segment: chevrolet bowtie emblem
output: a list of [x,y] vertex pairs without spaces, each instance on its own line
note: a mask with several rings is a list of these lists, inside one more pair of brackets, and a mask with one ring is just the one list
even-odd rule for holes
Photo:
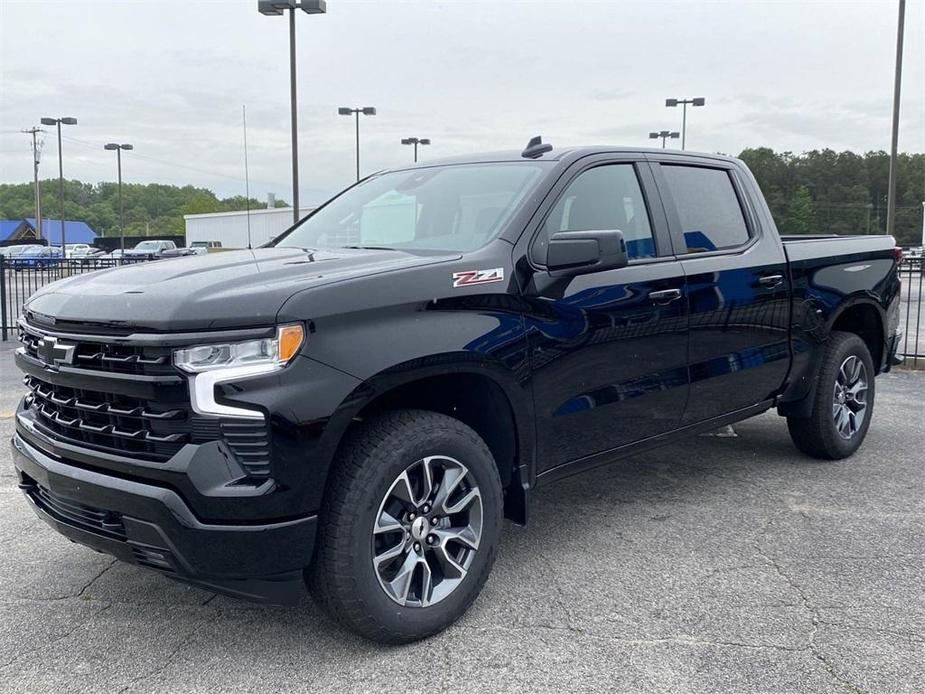
[[57,338],[51,337],[42,337],[37,344],[37,353],[40,359],[47,364],[51,365],[68,364],[73,364],[75,355],[75,345],[62,344],[58,342]]

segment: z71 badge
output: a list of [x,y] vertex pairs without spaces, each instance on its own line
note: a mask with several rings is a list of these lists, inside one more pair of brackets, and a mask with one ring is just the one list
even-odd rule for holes
[[487,270],[480,270],[462,271],[453,273],[453,287],[459,287],[500,282],[504,279],[504,268],[495,268]]

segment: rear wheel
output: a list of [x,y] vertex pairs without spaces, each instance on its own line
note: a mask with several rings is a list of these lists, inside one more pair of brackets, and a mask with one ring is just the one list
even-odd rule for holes
[[811,414],[806,418],[788,417],[788,428],[794,444],[804,453],[821,459],[840,459],[852,455],[860,446],[866,436],[873,412],[875,387],[873,362],[866,344],[860,337],[852,333],[832,332],[819,371]]
[[474,431],[457,420],[433,412],[406,410],[387,413],[361,425],[350,437],[338,459],[325,495],[314,560],[307,574],[309,589],[316,600],[334,619],[371,640],[395,643],[413,641],[440,631],[461,616],[481,590],[493,563],[502,521],[501,485],[496,465],[486,445]]

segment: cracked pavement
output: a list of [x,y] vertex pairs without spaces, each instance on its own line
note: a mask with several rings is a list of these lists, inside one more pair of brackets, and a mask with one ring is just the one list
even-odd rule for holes
[[[465,617],[441,635],[411,646],[381,648],[330,625],[308,598],[296,609],[256,606],[191,588],[68,542],[33,516],[16,488],[7,445],[0,449],[0,683],[1,692],[403,692],[727,692],[897,693],[925,691],[925,477],[922,448],[925,443],[925,373],[899,372],[878,378],[876,414],[866,443],[852,459],[828,464],[803,457],[790,444],[784,421],[770,413],[737,425],[738,438],[695,437],[535,492],[529,528],[506,525],[497,562],[483,594]],[[0,432],[6,441],[13,430],[11,415],[20,386],[10,359],[13,343],[0,344]]]

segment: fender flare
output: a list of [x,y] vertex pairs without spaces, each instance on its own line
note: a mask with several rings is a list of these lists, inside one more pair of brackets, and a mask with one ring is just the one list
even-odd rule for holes
[[395,364],[365,378],[342,402],[329,419],[322,438],[327,468],[323,474],[326,481],[339,446],[350,427],[365,408],[377,399],[398,388],[431,377],[458,374],[476,375],[487,378],[503,392],[514,425],[515,457],[511,482],[505,491],[505,515],[518,524],[526,524],[528,489],[535,485],[535,423],[532,414],[533,402],[529,381],[519,381],[514,373],[500,362],[486,358],[481,354],[469,352],[452,352],[415,359]]
[[[882,329],[887,325],[887,321],[884,309],[878,300],[867,294],[862,293],[850,296],[838,304],[834,311],[814,330],[812,335],[815,340],[812,372],[808,389],[802,396],[796,399],[783,401],[778,404],[778,412],[783,416],[789,416],[803,418],[810,416],[818,383],[818,376],[822,365],[821,354],[826,345],[835,324],[848,310],[860,306],[869,306],[874,309],[878,317]],[[880,369],[883,364],[876,364],[875,368]],[[884,333],[880,338],[885,341],[886,337]]]

